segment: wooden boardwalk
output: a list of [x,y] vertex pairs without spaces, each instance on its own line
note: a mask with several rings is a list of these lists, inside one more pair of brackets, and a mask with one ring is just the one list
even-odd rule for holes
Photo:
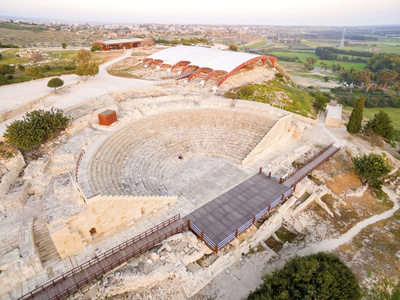
[[41,299],[45,300],[54,299],[62,299],[70,295],[93,280],[98,278],[130,259],[148,250],[167,238],[183,230],[187,230],[187,222],[183,221],[178,215],[156,226],[137,236],[114,248],[79,266],[69,271],[39,287],[19,299]]
[[325,149],[317,156],[312,158],[305,166],[298,170],[282,183],[288,187],[292,187],[295,185],[306,176],[310,173],[316,168],[323,163],[332,156],[338,151],[341,149],[330,144],[330,146]]

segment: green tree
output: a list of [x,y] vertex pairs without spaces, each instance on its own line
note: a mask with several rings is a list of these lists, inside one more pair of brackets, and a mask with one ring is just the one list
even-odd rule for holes
[[21,64],[18,64],[17,66],[19,71],[25,71],[25,66]]
[[328,101],[328,97],[321,93],[316,93],[314,97],[315,101],[313,102],[313,106],[318,110],[323,110],[325,107]]
[[65,42],[61,43],[61,45],[62,49],[66,49],[67,48],[67,44]]
[[266,274],[263,278],[263,282],[259,288],[248,296],[248,300],[281,300],[314,299],[351,300],[361,299],[361,291],[356,278],[352,272],[339,258],[333,255],[322,252],[303,257],[297,256],[288,260],[283,268],[279,270],[275,270],[272,274]]
[[364,85],[364,90],[367,91],[369,86],[369,84],[371,81],[371,76],[373,75],[371,71],[367,69],[368,70],[361,70],[358,72],[350,72],[354,74],[352,82],[359,85]]
[[313,65],[317,62],[317,61],[318,60],[313,57],[309,57],[308,59],[307,57],[307,62],[308,62]]
[[230,44],[229,46],[229,50],[232,51],[237,52],[239,48],[238,47],[236,44]]
[[90,60],[91,56],[91,52],[83,49],[80,49],[77,55],[77,59],[79,60],[79,64],[75,70],[75,74],[81,76],[93,76],[97,75],[99,71],[99,66],[98,68],[97,64]]
[[307,61],[304,63],[304,66],[305,70],[310,71],[312,71],[314,69],[314,65],[311,63]]
[[81,76],[93,76],[97,75],[99,71],[99,67],[93,62],[81,62],[77,67],[75,71],[75,74]]
[[43,76],[43,75],[39,68],[37,67],[29,67],[31,68],[26,68],[25,73],[25,74],[29,76],[33,79],[34,78],[42,78]]
[[374,188],[380,189],[382,185],[382,178],[388,174],[389,174],[390,170],[389,166],[388,166],[384,157],[375,153],[370,153],[368,156],[364,154],[363,156],[357,157],[352,158],[353,163],[355,172],[362,181],[363,183],[367,183],[371,184]]
[[57,77],[58,78],[53,78],[49,80],[47,86],[51,88],[54,88],[55,93],[57,93],[57,87],[60,87],[64,85],[64,84],[63,80]]
[[363,113],[365,98],[361,97],[354,108],[349,119],[349,123],[347,125],[347,131],[351,133],[358,133],[360,130],[363,117]]
[[101,45],[96,43],[94,44],[92,44],[91,49],[92,52],[101,51],[102,49]]
[[90,60],[91,56],[91,55],[90,51],[84,49],[80,49],[78,53],[77,54],[77,58],[79,62],[88,62]]
[[368,122],[366,126],[366,129],[372,129],[375,133],[384,138],[388,140],[392,140],[394,133],[394,127],[392,121],[387,113],[382,110],[377,114],[375,114],[373,119]]
[[0,65],[0,73],[1,75],[12,74],[15,72],[15,68],[13,66],[7,65]]
[[377,83],[383,87],[384,89],[396,79],[400,76],[399,75],[396,71],[387,69],[383,69],[378,72],[377,73]]
[[6,142],[19,148],[24,149],[30,149],[43,143],[44,139],[53,138],[53,134],[67,127],[69,122],[69,118],[63,115],[62,110],[51,108],[51,111],[36,110],[26,113],[22,120],[17,120],[8,125],[4,134]]

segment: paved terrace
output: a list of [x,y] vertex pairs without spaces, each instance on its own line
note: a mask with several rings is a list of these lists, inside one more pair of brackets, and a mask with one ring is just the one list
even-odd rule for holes
[[258,173],[198,209],[184,218],[190,223],[190,228],[211,248],[216,252],[240,234],[292,193],[293,189],[282,184],[270,178],[262,173]]

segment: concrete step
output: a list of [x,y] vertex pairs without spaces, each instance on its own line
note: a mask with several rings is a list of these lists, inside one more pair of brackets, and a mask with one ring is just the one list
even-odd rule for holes
[[41,261],[44,267],[45,267],[61,259],[50,235],[46,224],[44,220],[39,220],[35,219],[33,226],[33,232],[36,244],[38,248]]

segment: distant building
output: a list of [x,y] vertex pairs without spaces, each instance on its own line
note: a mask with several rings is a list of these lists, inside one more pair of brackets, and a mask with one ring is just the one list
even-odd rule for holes
[[125,49],[129,49],[133,48],[142,47],[143,39],[137,38],[134,38],[130,39],[118,39],[114,40],[98,41],[94,41],[90,44],[99,44],[102,48],[103,51],[112,50]]
[[325,112],[326,119],[324,124],[333,127],[339,127],[341,126],[342,114],[342,106],[337,103],[336,101],[332,100],[331,100],[329,104],[327,104]]

